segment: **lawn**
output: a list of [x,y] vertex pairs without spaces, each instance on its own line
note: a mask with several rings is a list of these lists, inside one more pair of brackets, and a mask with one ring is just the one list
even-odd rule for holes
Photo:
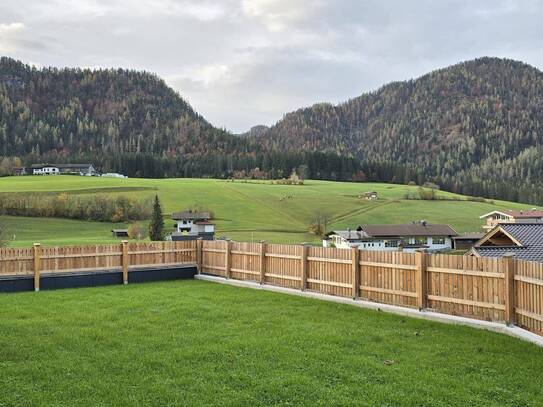
[[[390,184],[334,182],[308,180],[303,186],[272,185],[268,182],[235,182],[207,179],[121,179],[67,176],[45,177],[30,176],[0,178],[0,192],[36,192],[86,194],[103,193],[113,195],[121,194],[134,197],[151,197],[158,194],[162,202],[165,214],[198,205],[214,212],[218,236],[226,236],[237,240],[254,241],[266,240],[273,243],[287,243],[318,242],[315,236],[307,233],[308,227],[317,213],[326,213],[331,219],[329,228],[353,228],[362,223],[398,223],[424,219],[430,222],[451,224],[458,232],[475,231],[480,230],[481,222],[479,216],[492,210],[530,208],[528,205],[500,201],[472,202],[459,195],[439,191],[441,197],[465,199],[461,201],[424,201],[403,199],[407,192],[415,193],[417,187]],[[21,219],[21,225],[16,224],[17,219],[10,219],[8,223],[8,236],[22,236],[10,243],[14,246],[27,246],[30,240],[38,240],[44,244],[109,241],[111,225],[101,224],[89,226],[89,222],[79,222],[81,227],[64,227],[65,223],[56,224],[55,233],[51,233],[46,223],[36,222],[34,226],[34,235],[28,236],[22,232],[29,219]],[[377,191],[380,198],[376,201],[367,201],[357,197],[365,191]],[[168,219],[167,227],[170,231],[174,223]]]
[[483,405],[508,406],[541,405],[543,401],[543,348],[503,335],[464,327],[413,319],[317,300],[199,281],[172,282],[0,295],[0,405],[337,405],[396,405],[417,406]]

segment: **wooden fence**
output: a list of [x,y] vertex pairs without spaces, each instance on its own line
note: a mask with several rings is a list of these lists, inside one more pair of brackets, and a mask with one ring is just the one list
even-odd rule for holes
[[510,257],[502,258],[482,258],[440,254],[369,251],[305,246],[258,243],[243,243],[228,241],[205,241],[199,243],[200,272],[232,279],[253,281],[261,283],[377,302],[415,308],[490,321],[501,321],[519,326],[543,336],[543,264],[516,260]]
[[0,277],[13,275],[34,276],[35,289],[39,290],[40,274],[48,274],[106,270],[123,271],[123,281],[127,284],[129,269],[186,264],[197,264],[201,273],[280,286],[433,311],[491,321],[501,321],[522,327],[543,336],[543,264],[506,258],[483,258],[438,254],[370,251],[291,245],[200,240],[183,242],[123,243],[119,244],[64,247],[41,247],[38,243],[31,248],[0,248]]
[[128,274],[131,269],[149,267],[161,267],[185,264],[197,264],[197,241],[175,242],[130,243],[124,240],[121,244],[112,244],[83,246],[45,247],[36,244],[31,248],[0,248],[0,277],[7,276],[34,276],[34,288],[39,291],[41,274],[73,273],[105,271],[123,271],[123,282],[128,284]]

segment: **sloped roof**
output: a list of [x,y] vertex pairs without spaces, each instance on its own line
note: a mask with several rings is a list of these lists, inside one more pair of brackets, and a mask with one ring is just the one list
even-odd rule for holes
[[188,210],[187,211],[183,211],[177,212],[172,213],[172,219],[175,220],[207,220],[211,218],[210,213],[208,212],[196,212]]
[[455,236],[458,234],[449,225],[441,224],[425,224],[417,222],[418,223],[402,224],[370,225],[360,225],[357,230],[345,231],[334,231],[328,234],[336,234],[348,240],[375,237],[381,237],[385,238],[400,237],[433,236]]
[[454,240],[478,240],[484,237],[485,233],[479,232],[470,232],[468,233],[464,233],[453,237]]
[[92,166],[92,164],[33,164],[29,167],[32,169],[38,169],[46,167],[67,168],[87,168]]
[[455,236],[458,234],[449,225],[441,224],[432,224],[416,222],[418,223],[403,224],[369,225],[361,225],[362,230],[370,236],[377,237],[410,236]]
[[494,233],[497,229],[501,229],[516,239],[522,246],[513,245],[503,246],[477,246],[472,249],[474,253],[483,257],[501,257],[509,253],[513,254],[515,258],[531,261],[538,261],[543,262],[543,223],[503,223],[487,233],[489,234]]
[[521,219],[523,218],[527,219],[534,218],[543,218],[543,210],[504,210],[505,211],[496,210],[480,216],[480,218],[485,218],[491,215],[496,213],[501,214],[515,218]]

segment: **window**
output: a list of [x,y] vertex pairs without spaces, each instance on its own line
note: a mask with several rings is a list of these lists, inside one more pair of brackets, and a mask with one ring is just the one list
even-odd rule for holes
[[387,240],[389,241],[385,241],[385,247],[398,247],[398,241],[394,240]]
[[441,245],[445,244],[445,237],[433,237],[432,239],[432,243],[435,244]]
[[429,242],[428,241],[427,237],[419,237],[415,238],[415,244],[418,245],[425,245]]

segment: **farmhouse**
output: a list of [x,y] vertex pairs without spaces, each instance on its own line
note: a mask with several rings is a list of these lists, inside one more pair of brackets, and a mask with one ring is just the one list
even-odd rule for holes
[[543,262],[543,223],[538,222],[534,223],[502,223],[498,225],[476,243],[468,254],[479,257],[502,257],[507,254],[511,254],[516,258],[522,260]]
[[173,213],[172,218],[176,223],[175,230],[171,237],[173,241],[190,240],[201,238],[205,240],[214,240],[215,225],[210,222],[211,216],[210,212],[197,212],[190,210]]
[[512,210],[498,211],[493,211],[479,217],[486,220],[485,224],[483,225],[483,229],[490,230],[501,223],[530,223],[543,222],[543,211],[534,209],[521,211]]
[[448,225],[440,224],[429,224],[424,221],[407,224],[371,225],[360,225],[356,230],[338,231],[333,231],[327,234],[325,240],[323,240],[323,247],[329,247],[348,248],[357,247],[362,250],[385,250],[392,251],[396,250],[413,251],[419,249],[424,249],[430,251],[440,251],[452,249],[452,238],[458,234]]
[[75,174],[86,175],[90,176],[95,174],[96,170],[92,164],[34,164],[30,166],[30,170],[33,175],[47,175],[70,174]]

